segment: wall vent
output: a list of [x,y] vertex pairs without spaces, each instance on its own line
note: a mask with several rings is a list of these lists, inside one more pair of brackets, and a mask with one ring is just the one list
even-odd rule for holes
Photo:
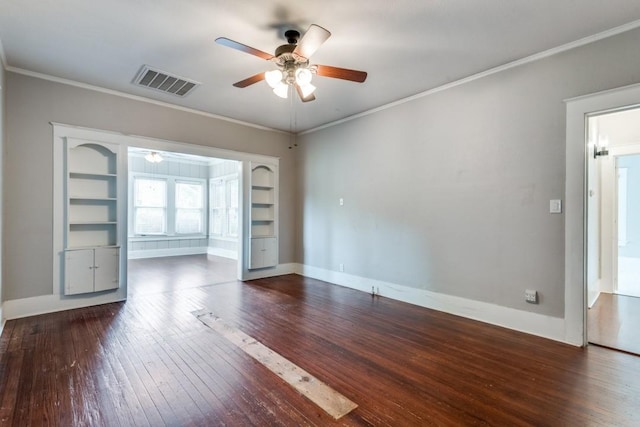
[[133,82],[134,84],[153,89],[159,91],[172,94],[181,97],[183,97],[192,92],[195,88],[201,84],[195,81],[181,77],[144,65],[136,77]]

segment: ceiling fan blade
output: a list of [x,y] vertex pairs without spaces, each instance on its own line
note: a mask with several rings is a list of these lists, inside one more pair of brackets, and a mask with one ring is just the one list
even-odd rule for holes
[[274,56],[265,52],[251,47],[224,37],[220,37],[215,40],[215,42],[221,45],[225,46],[247,53],[254,55],[266,60],[270,60]]
[[324,65],[317,65],[317,70],[316,74],[319,76],[328,77],[352,81],[356,82],[361,83],[365,81],[367,77],[367,72]]
[[307,102],[312,101],[316,99],[315,95],[312,93],[305,97],[304,96],[302,92],[302,90],[298,84],[295,84],[295,87],[298,94],[302,102]]
[[329,31],[317,25],[312,24],[299,42],[293,53],[300,56],[308,59],[331,35]]
[[240,81],[233,84],[233,86],[240,88],[244,88],[251,85],[261,81],[265,79],[265,73],[263,72],[250,77],[246,79]]

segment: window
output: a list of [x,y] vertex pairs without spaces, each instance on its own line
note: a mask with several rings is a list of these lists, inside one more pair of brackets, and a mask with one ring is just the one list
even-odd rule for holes
[[134,230],[135,234],[166,234],[167,183],[165,179],[134,178]]
[[175,188],[176,199],[175,201],[176,209],[175,230],[176,234],[198,234],[203,232],[203,184],[196,182],[180,181],[176,181]]
[[238,237],[238,215],[239,197],[238,193],[239,189],[239,183],[238,179],[235,175],[223,178],[213,179],[210,184],[210,234],[222,237]]
[[134,174],[132,179],[133,193],[132,233],[137,236],[152,235],[206,235],[205,208],[205,180],[194,178],[182,179],[169,176],[153,176],[146,174]]

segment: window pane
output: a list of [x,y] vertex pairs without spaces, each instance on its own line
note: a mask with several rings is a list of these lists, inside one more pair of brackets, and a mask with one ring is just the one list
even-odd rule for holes
[[176,207],[180,208],[201,209],[203,200],[203,186],[198,183],[194,183],[176,182]]
[[234,179],[227,181],[227,192],[229,199],[229,207],[233,208],[237,208],[239,204],[238,203],[238,179]]
[[224,185],[223,181],[217,181],[212,184],[212,207],[216,208],[220,208],[225,206],[225,202]]
[[175,229],[176,233],[183,234],[187,234],[202,233],[202,215],[200,210],[192,209],[177,209],[176,214],[176,220]]
[[234,237],[238,236],[238,209],[236,208],[229,208],[228,213],[228,225],[229,235]]
[[136,208],[134,221],[135,227],[134,234],[161,234],[165,233],[165,208]]
[[155,207],[166,207],[166,202],[167,184],[165,180],[136,178],[135,180],[134,197],[134,206]]
[[212,209],[211,212],[211,233],[217,235],[222,235],[222,228],[223,222],[222,209]]

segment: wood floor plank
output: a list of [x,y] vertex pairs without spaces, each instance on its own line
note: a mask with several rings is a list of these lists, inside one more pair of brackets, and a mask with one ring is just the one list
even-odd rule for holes
[[605,293],[601,293],[596,302],[588,311],[588,336],[591,343],[640,355],[640,298],[629,296]]
[[[0,339],[0,425],[179,426],[183,425],[380,426],[430,425],[605,425],[628,426],[640,425],[640,357],[597,347],[579,348],[383,298],[294,275],[243,283],[234,281],[208,286],[183,286],[169,292],[170,282],[163,279],[161,291],[131,296],[126,302],[8,321]],[[218,315],[359,404],[355,410],[336,421],[260,364],[200,323],[190,312],[207,306]],[[183,267],[181,280],[212,273],[202,266],[194,273]],[[152,277],[163,276],[163,265],[155,262]]]

